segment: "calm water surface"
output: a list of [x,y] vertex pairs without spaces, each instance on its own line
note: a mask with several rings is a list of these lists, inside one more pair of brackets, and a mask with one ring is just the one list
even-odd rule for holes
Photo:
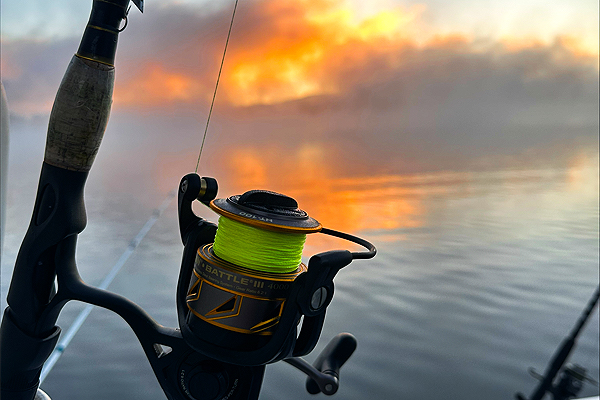
[[[336,277],[336,294],[328,312],[321,343],[308,358],[311,362],[331,337],[340,332],[352,332],[359,340],[358,350],[342,370],[341,386],[336,399],[512,399],[516,390],[530,393],[536,382],[526,374],[530,365],[542,371],[557,346],[573,325],[598,283],[598,154],[573,161],[569,168],[371,177],[358,180],[326,179],[311,191],[289,189],[303,208],[329,228],[354,232],[374,242],[380,251],[374,260],[353,262]],[[42,386],[53,399],[165,399],[133,334],[122,320],[105,310],[95,309]],[[106,191],[101,175],[92,175],[86,193],[89,223],[79,240],[78,263],[84,280],[97,285],[165,195],[135,197],[123,191]],[[182,247],[178,235],[176,205],[172,203],[109,288],[137,302],[163,325],[177,326],[174,297]],[[30,218],[37,174],[11,179],[7,233],[2,260],[2,308],[16,252]],[[310,399],[304,388],[304,377],[288,364],[268,365],[260,399]],[[587,367],[592,377],[598,378],[598,315],[596,311],[570,360]],[[347,244],[316,237],[308,238],[305,256]],[[65,308],[58,324],[66,329],[83,306],[75,302]],[[583,395],[598,394],[598,389],[587,385]],[[202,209],[201,214],[216,222],[214,214]],[[237,193],[221,191],[221,197]]]

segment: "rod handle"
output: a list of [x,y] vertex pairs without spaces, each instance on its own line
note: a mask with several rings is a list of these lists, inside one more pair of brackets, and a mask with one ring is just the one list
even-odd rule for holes
[[124,28],[119,27],[126,17],[130,0],[94,0],[90,16],[77,52],[70,62],[56,95],[49,122],[45,155],[45,162],[54,166],[74,171],[86,172],[90,170],[104,134],[110,114],[114,84],[114,62],[119,32]]
[[114,67],[94,61],[81,58],[75,55],[71,60],[57,93],[50,117],[47,136],[44,161],[48,164],[71,171],[86,172],[90,170],[96,156],[108,122],[112,100],[112,96],[114,84]]

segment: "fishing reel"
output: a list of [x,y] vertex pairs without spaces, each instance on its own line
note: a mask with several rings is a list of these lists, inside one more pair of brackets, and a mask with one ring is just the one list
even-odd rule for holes
[[[313,367],[299,357],[311,352],[319,340],[327,307],[335,294],[333,280],[338,271],[356,259],[372,258],[377,251],[372,244],[358,237],[327,229],[299,208],[295,199],[276,193],[265,191],[251,191],[224,199],[215,199],[218,189],[216,180],[189,173],[181,180],[178,196],[179,223],[184,249],[177,291],[177,308],[180,331],[187,345],[198,353],[219,364],[221,369],[211,371],[212,377],[208,380],[223,395],[240,383],[242,374],[246,380],[261,382],[265,365],[283,360],[308,374],[307,390],[312,393],[334,394],[337,389],[339,368],[350,357],[356,346],[356,340],[351,334],[339,334],[327,347]],[[308,265],[298,262],[292,270],[268,270],[240,265],[219,252],[219,233],[218,226],[196,216],[192,209],[192,203],[197,200],[208,206],[222,217],[218,225],[224,219],[255,229],[246,235],[270,233],[284,237],[318,232],[348,240],[365,247],[367,251],[353,252],[345,250],[329,251],[312,256]]]
[[[547,377],[538,373],[532,366],[528,370],[529,374],[540,382],[545,383],[547,380],[547,386],[541,391],[532,395],[532,399],[543,397],[546,392],[552,393],[553,400],[566,400],[571,399],[578,395],[586,382],[598,387],[599,383],[587,374],[587,370],[578,364],[569,364],[558,371],[559,375],[558,382],[554,384],[554,379],[547,379]],[[523,394],[518,393],[514,396],[518,400],[528,400]]]

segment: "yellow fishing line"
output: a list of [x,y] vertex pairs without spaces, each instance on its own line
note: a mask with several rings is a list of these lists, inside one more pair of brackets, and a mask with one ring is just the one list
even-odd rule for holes
[[287,273],[295,271],[300,264],[304,244],[307,236],[300,233],[274,232],[261,229],[221,216],[219,220],[213,248],[215,254],[221,259],[246,268],[264,272],[279,273]]

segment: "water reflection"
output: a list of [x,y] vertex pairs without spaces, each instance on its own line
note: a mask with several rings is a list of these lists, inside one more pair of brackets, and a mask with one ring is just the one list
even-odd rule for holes
[[[228,166],[227,174],[228,188],[232,193],[221,192],[221,196],[244,192],[250,189],[266,189],[280,192],[295,198],[301,207],[326,227],[347,232],[373,231],[378,230],[391,232],[398,229],[420,227],[423,223],[422,219],[424,212],[423,199],[428,195],[427,191],[417,187],[403,186],[395,180],[406,178],[389,176],[350,179],[336,177],[335,160],[328,163],[323,162],[325,155],[318,146],[305,146],[292,157],[285,160],[277,160],[272,155],[281,152],[260,151],[256,149],[236,149],[229,152],[223,163]],[[312,235],[307,242],[311,245],[325,247],[337,241],[319,235]],[[401,235],[393,233],[381,238],[388,241],[402,239]],[[381,181],[390,181],[382,185]]]
[[408,232],[430,227],[450,228],[466,224],[487,224],[487,230],[496,225],[508,227],[502,233],[510,237],[536,231],[530,222],[538,217],[543,223],[559,218],[567,218],[567,213],[578,207],[593,207],[598,197],[598,153],[582,153],[574,157],[567,168],[511,169],[496,171],[446,171],[408,175],[394,174],[383,174],[371,176],[343,177],[336,169],[336,160],[326,155],[318,145],[304,147],[283,157],[281,149],[240,148],[231,150],[223,156],[227,193],[221,192],[221,196],[258,188],[272,190],[287,194],[297,199],[301,207],[327,227],[348,232],[364,232],[374,240],[389,242],[406,240]]
[[[536,236],[549,236],[549,229],[560,230],[559,224],[579,227],[579,231],[593,234],[594,225],[590,225],[589,216],[598,215],[598,153],[594,150],[581,152],[573,156],[566,167],[550,167],[530,169],[510,169],[479,171],[443,171],[415,174],[376,174],[368,176],[349,177],[340,168],[338,156],[331,154],[315,142],[292,150],[273,145],[258,147],[232,147],[215,155],[204,156],[203,165],[213,169],[220,185],[219,195],[223,197],[241,193],[251,189],[265,189],[280,192],[296,198],[302,208],[328,228],[354,233],[359,233],[380,246],[409,241],[414,246],[425,247],[435,245],[442,235],[432,235],[431,231],[475,236],[473,240],[491,240],[498,241]],[[183,154],[165,152],[156,157],[153,178],[155,189],[163,193],[173,188],[182,171],[189,172],[187,166],[194,165],[197,155],[193,150]],[[320,235],[311,235],[308,240],[306,254],[348,244]],[[198,206],[197,211],[206,217],[214,217]]]

